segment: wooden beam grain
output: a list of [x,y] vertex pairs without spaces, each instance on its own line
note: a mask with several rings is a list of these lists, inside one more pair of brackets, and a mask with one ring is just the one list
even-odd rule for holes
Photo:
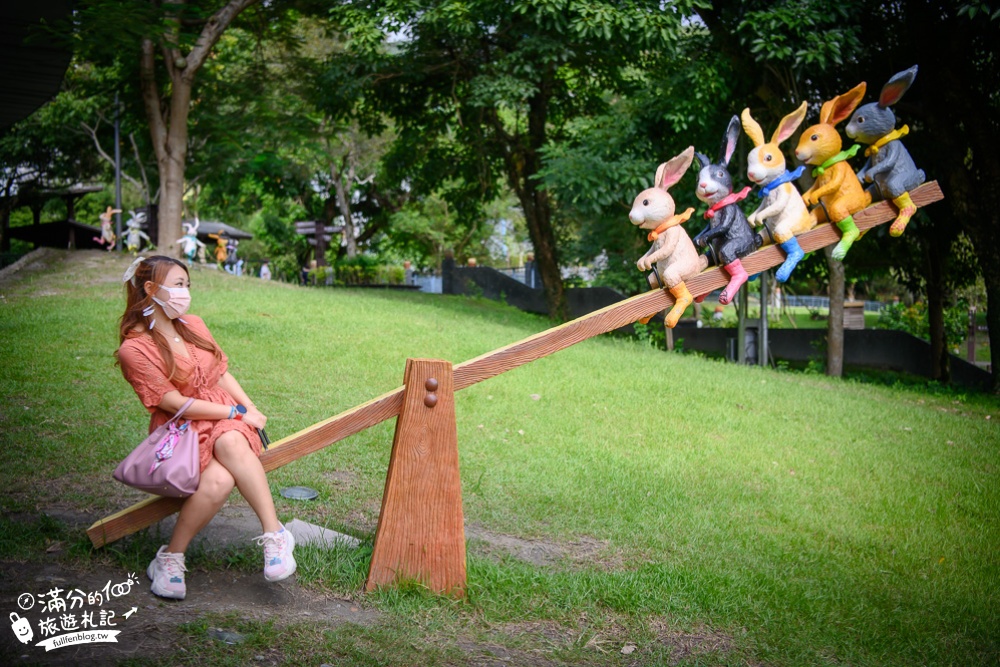
[[[674,300],[667,290],[654,290],[630,298],[454,366],[454,390],[458,391],[598,335],[617,329],[670,307]],[[270,471],[330,445],[399,414],[402,405],[403,387],[399,387],[378,397],[277,441],[261,457],[265,470]],[[153,497],[96,522],[86,531],[95,547],[103,546],[154,523],[178,510],[180,500]],[[726,286],[730,277],[721,267],[709,268],[686,283],[690,291],[696,297]],[[879,202],[853,216],[857,227],[864,231],[895,219],[897,210],[888,202]],[[781,264],[786,256],[777,246],[767,246],[753,253],[741,261],[751,275]],[[803,250],[808,253],[839,241],[840,233],[832,225],[823,224],[797,237]],[[944,198],[937,181],[931,181],[911,192],[911,199],[919,208]]]

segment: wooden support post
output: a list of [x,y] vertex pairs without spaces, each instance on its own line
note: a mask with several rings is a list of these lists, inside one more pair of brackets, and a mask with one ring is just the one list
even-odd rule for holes
[[455,417],[453,369],[450,362],[426,359],[408,359],[404,377],[403,402],[397,422],[368,578],[365,591],[407,580],[416,580],[435,592],[464,597],[466,581],[466,545],[458,463],[457,432]]

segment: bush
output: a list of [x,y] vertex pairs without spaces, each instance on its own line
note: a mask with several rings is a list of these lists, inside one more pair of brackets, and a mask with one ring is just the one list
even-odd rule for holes
[[402,266],[386,263],[377,256],[369,255],[359,255],[351,258],[332,259],[330,268],[334,273],[336,284],[346,286],[376,284],[400,285],[405,283],[405,271]]
[[[929,340],[929,318],[926,304],[919,301],[910,306],[900,303],[886,305],[879,313],[879,317],[874,326],[878,329],[886,329],[904,331],[925,340]],[[944,310],[944,332],[946,345],[949,349],[957,347],[967,336],[968,307],[964,300],[959,300],[958,304]]]

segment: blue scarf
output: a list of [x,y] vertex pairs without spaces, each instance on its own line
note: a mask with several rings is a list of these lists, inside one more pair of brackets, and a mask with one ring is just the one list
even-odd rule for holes
[[762,199],[766,197],[775,189],[784,184],[797,179],[801,176],[804,170],[804,166],[800,166],[795,170],[791,172],[786,170],[783,174],[760,189],[757,196]]

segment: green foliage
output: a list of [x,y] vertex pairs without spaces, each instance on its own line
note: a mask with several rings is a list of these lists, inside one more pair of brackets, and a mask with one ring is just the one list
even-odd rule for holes
[[[106,72],[75,60],[70,66],[60,91],[51,101],[29,117],[0,132],[0,194],[7,194],[10,184],[26,184],[36,181],[48,187],[57,187],[109,176],[110,172],[108,164],[101,161],[91,139],[82,129],[81,123],[97,126],[97,113],[110,111],[113,96],[99,89],[105,81]],[[103,136],[107,148],[113,151],[109,135],[110,127],[105,124]]]
[[988,16],[990,21],[995,21],[1000,19],[1000,8],[995,8],[993,3],[989,2],[978,1],[959,4],[958,16],[965,16],[971,19],[975,19],[977,15],[984,17]]
[[[389,264],[378,256],[366,254],[360,254],[352,258],[330,258],[330,269],[335,277],[336,284],[345,286],[362,285],[403,285],[405,277],[405,270],[401,265]],[[316,284],[322,284],[319,277]]]
[[[930,339],[928,310],[926,304],[918,301],[909,306],[901,302],[887,305],[883,307],[875,324],[875,328],[903,331],[926,340]],[[951,350],[964,341],[968,332],[968,305],[962,300],[944,310],[944,330],[946,347]]]
[[637,322],[633,324],[636,338],[640,341],[656,349],[665,349],[666,341],[665,331],[661,322],[651,321],[646,324]]
[[746,11],[739,24],[739,40],[758,62],[788,64],[797,72],[804,72],[805,68],[827,70],[834,66],[842,66],[853,59],[863,48],[859,26],[852,20],[862,3],[854,2],[827,3],[822,0],[785,0],[768,4],[765,9]]

